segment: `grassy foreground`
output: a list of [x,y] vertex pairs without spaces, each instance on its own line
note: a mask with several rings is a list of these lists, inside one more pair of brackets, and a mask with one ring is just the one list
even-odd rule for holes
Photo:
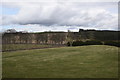
[[3,52],[3,78],[117,78],[118,76],[118,49],[117,47],[100,45],[95,45],[97,46],[90,46],[72,47],[54,48],[48,49],[44,49],[38,50],[40,49],[34,50],[29,50],[10,52]]
[[52,47],[52,45],[47,45],[33,44],[3,44],[2,47],[3,52],[4,51],[8,51],[21,50],[29,49],[40,48],[48,47]]

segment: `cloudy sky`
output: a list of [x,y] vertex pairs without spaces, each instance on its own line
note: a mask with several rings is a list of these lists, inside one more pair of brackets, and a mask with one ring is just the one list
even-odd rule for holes
[[73,31],[77,31],[80,29],[78,28],[89,29],[108,30],[118,30],[118,0],[89,0],[89,3],[88,0],[65,0],[66,1],[60,0],[43,0],[45,1],[39,0],[19,0],[21,1],[15,0],[4,0],[1,2],[0,11],[0,19],[2,19],[2,22],[0,22],[0,29],[3,31],[7,29],[15,29],[18,31],[25,31],[34,32],[53,31],[66,31],[70,30]]

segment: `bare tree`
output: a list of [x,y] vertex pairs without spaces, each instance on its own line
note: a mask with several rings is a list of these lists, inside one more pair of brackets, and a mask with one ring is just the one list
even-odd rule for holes
[[74,36],[72,32],[69,30],[68,29],[67,41],[68,43],[69,41],[70,45],[71,47],[74,39]]

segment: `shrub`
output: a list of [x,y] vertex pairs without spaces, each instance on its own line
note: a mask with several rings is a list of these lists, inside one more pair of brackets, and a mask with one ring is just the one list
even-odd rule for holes
[[72,45],[73,46],[80,46],[84,45],[84,42],[80,41],[74,41]]
[[120,42],[116,41],[105,41],[104,44],[105,45],[115,46],[120,47]]
[[70,42],[67,42],[67,46],[70,46]]
[[101,41],[93,40],[92,41],[88,41],[84,42],[84,45],[102,45],[103,43]]
[[77,46],[90,45],[102,45],[102,42],[100,41],[94,40],[90,40],[92,41],[84,41],[86,42],[80,41],[74,41],[72,45],[73,46]]

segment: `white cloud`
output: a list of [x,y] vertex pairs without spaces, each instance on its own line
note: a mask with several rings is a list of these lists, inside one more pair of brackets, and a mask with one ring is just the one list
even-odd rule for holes
[[1,0],[4,2],[55,2],[56,1],[63,2],[67,1],[68,2],[119,2],[119,0]]
[[[79,26],[86,28],[90,28],[105,29],[117,29],[118,25],[118,17],[117,13],[113,13],[113,12],[108,10],[108,8],[112,8],[113,6],[116,8],[114,3],[112,6],[112,3],[106,5],[106,2],[105,4],[95,3],[81,3],[67,2],[69,3],[61,2],[53,0],[53,2],[47,2],[49,3],[44,2],[36,3],[26,2],[16,3],[16,1],[14,5],[13,5],[10,3],[3,3],[3,5],[7,6],[16,7],[20,8],[20,11],[15,15],[3,15],[3,25],[16,24],[28,26],[28,25],[30,26],[29,29],[31,29],[35,31],[39,30],[38,29],[42,31],[49,30],[56,30],[60,29],[64,31],[66,31],[67,30],[69,26],[74,26],[74,31],[79,28]],[[42,29],[41,25],[44,26]],[[96,5],[98,4],[99,6]],[[37,27],[34,26],[36,25]],[[56,25],[57,27],[54,26]],[[100,0],[96,0],[98,1]],[[64,29],[63,27],[64,25]]]

